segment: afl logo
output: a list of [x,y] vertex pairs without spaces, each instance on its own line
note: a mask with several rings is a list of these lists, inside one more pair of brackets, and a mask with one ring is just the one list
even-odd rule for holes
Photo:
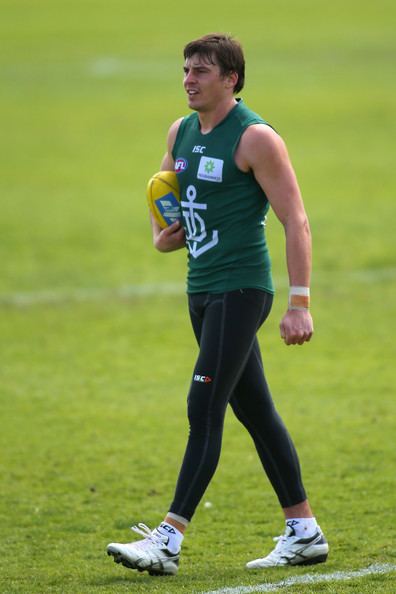
[[182,158],[178,158],[175,163],[175,172],[178,173],[183,171],[187,169],[188,165],[188,163],[186,159]]

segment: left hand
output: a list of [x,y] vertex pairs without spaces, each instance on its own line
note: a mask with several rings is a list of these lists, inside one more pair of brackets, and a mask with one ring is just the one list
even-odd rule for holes
[[175,221],[172,225],[163,229],[160,228],[158,224],[153,225],[154,240],[154,245],[160,252],[169,252],[180,249],[185,246],[185,233],[184,229],[179,221]]
[[288,310],[283,317],[280,324],[280,334],[286,345],[293,345],[297,344],[301,345],[305,342],[308,342],[311,338],[313,334],[313,322],[309,310]]

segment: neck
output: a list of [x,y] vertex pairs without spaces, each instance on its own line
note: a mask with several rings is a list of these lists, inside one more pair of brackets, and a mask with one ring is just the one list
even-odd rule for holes
[[215,108],[207,111],[199,111],[198,114],[199,119],[201,128],[201,133],[206,134],[210,132],[216,125],[220,123],[235,106],[237,103],[236,99],[233,97],[226,101],[217,105]]

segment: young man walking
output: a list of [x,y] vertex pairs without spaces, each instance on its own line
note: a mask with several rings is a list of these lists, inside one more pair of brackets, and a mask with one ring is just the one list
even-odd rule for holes
[[216,469],[220,454],[224,417],[228,403],[252,437],[264,469],[277,495],[286,520],[286,528],[273,551],[266,556],[246,563],[248,569],[319,563],[327,559],[328,545],[314,517],[303,486],[298,458],[292,441],[274,406],[265,377],[256,333],[269,314],[273,297],[271,267],[265,235],[265,217],[270,205],[285,228],[286,256],[290,285],[288,306],[280,325],[281,337],[287,345],[302,344],[310,340],[314,329],[309,309],[311,246],[309,225],[294,172],[282,139],[262,118],[246,107],[242,100],[234,97],[244,86],[244,57],[240,43],[227,35],[211,34],[189,43],[184,50],[184,87],[192,114],[175,122],[169,130],[168,147],[160,169],[177,171],[181,195],[182,221],[162,230],[152,217],[154,246],[163,253],[187,246],[189,254],[188,283],[189,313],[199,349],[188,398],[189,437],[172,504],[162,523],[152,531],[142,524],[132,528],[144,538],[128,544],[110,543],[106,551],[126,567],[155,574],[176,574],[184,533]]

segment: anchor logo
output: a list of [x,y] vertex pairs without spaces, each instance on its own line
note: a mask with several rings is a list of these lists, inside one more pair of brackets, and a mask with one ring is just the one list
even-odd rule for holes
[[187,229],[186,240],[190,254],[195,258],[197,258],[218,244],[219,241],[217,229],[212,231],[212,238],[207,241],[208,237],[204,220],[199,213],[203,211],[207,210],[207,204],[195,202],[197,195],[196,188],[192,185],[188,185],[186,192],[187,201],[181,201],[182,211],[185,221]]

